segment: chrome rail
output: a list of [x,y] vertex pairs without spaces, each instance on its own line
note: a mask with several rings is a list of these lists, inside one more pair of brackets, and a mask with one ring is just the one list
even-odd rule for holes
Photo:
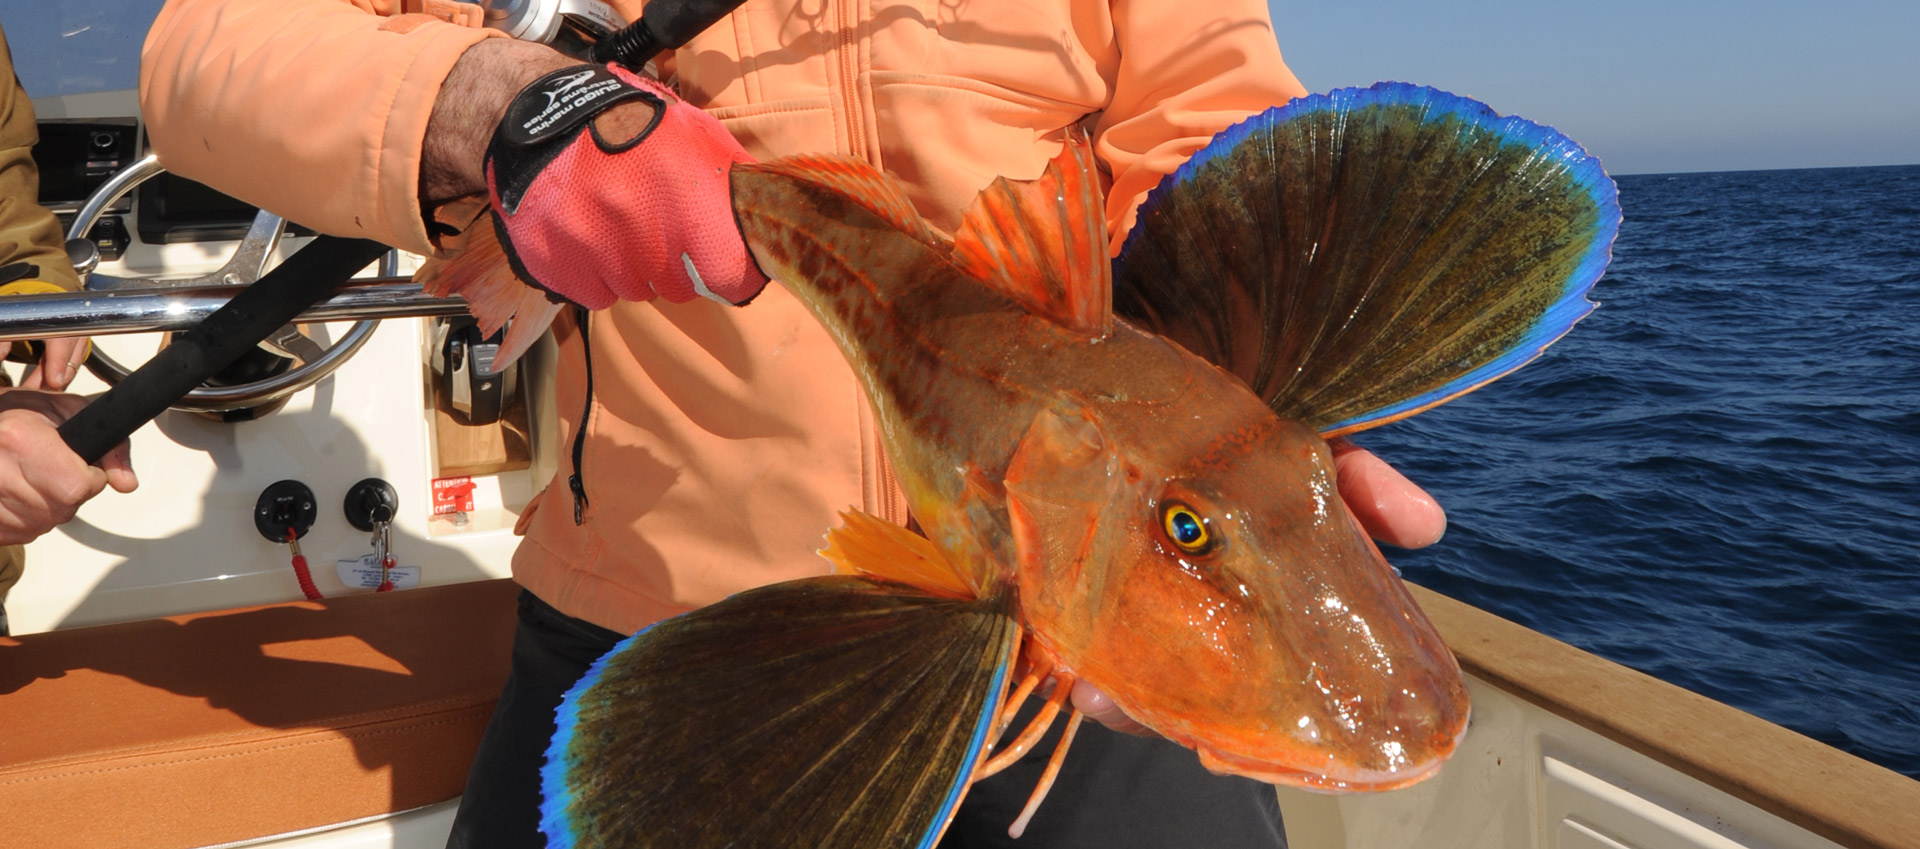
[[[66,336],[89,336],[174,331],[183,331],[194,326],[232,298],[243,287],[206,285],[132,288],[39,295],[23,295],[0,298],[0,342]],[[459,315],[467,311],[462,298],[429,296],[406,277],[378,277],[350,280],[336,295],[301,314],[299,321],[309,322]]]
[[[90,196],[69,225],[68,250],[84,280],[83,292],[0,298],[0,340],[180,331],[195,327],[261,278],[285,231],[283,218],[262,209],[225,265],[208,273],[182,279],[120,278],[98,273],[99,254],[85,237],[104,211],[144,181],[165,172],[156,156],[149,155],[113,176]],[[254,382],[222,386],[202,385],[174,402],[174,409],[227,412],[265,405],[320,381],[367,343],[381,318],[454,315],[467,311],[462,299],[431,297],[399,272],[398,254],[390,251],[378,264],[377,277],[351,280],[329,299],[299,315],[295,323],[347,320],[356,322],[339,339],[324,347],[289,323],[260,343],[301,363],[290,370]],[[88,371],[110,386],[117,386],[132,372],[96,346],[84,360]]]

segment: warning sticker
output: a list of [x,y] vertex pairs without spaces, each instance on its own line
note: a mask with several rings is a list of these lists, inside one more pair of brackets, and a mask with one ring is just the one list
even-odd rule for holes
[[433,515],[474,512],[474,493],[475,485],[469,476],[433,479],[431,486]]
[[[339,580],[348,588],[377,589],[382,581],[382,570],[374,554],[370,553],[356,559],[336,561]],[[421,567],[416,566],[398,566],[386,571],[396,589],[409,589],[420,586]]]

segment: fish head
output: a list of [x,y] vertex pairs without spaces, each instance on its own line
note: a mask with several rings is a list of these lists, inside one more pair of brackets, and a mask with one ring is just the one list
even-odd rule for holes
[[1278,418],[1248,392],[1204,392],[1179,404],[1060,405],[1038,415],[1010,464],[1006,484],[1023,618],[1034,636],[1069,671],[1105,691],[1129,716],[1197,752],[1211,770],[1328,792],[1392,789],[1428,777],[1451,752],[1467,727],[1468,699],[1457,662],[1391,567],[1349,513],[1337,492],[1334,462],[1328,444],[1305,424]]

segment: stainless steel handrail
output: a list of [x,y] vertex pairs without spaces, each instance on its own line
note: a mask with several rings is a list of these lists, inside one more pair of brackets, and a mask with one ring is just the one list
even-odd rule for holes
[[[284,231],[284,219],[262,209],[225,265],[209,273],[183,279],[117,278],[97,273],[98,255],[75,259],[85,281],[85,291],[71,294],[15,297],[0,303],[0,339],[11,340],[49,337],[186,330],[200,322],[261,276]],[[358,281],[325,303],[300,315],[299,322],[354,319],[356,323],[335,343],[323,348],[290,324],[261,343],[301,362],[290,371],[248,383],[230,386],[200,386],[173,404],[178,409],[224,412],[265,405],[297,392],[328,375],[369,340],[381,317],[452,315],[466,310],[459,300],[424,296],[418,286],[398,276],[398,256],[391,251],[379,264],[377,280]],[[156,156],[148,155],[112,177],[91,195],[69,226],[69,253],[78,245],[89,254],[84,236],[106,209],[144,181],[164,172]],[[132,371],[95,346],[86,358],[86,369],[110,386],[117,385]]]
[[[90,336],[175,331],[183,331],[196,325],[240,291],[239,287],[217,285],[185,287],[122,288],[106,291],[0,297],[0,342],[66,336]],[[350,280],[336,295],[301,314],[299,322],[311,322],[456,315],[466,313],[466,303],[458,297],[436,297],[424,294],[419,285],[402,276]]]
[[[82,335],[91,336],[188,330],[246,288],[226,285],[192,287],[164,286],[0,298],[0,340],[8,341]],[[466,303],[458,297],[435,297],[424,294],[419,285],[401,276],[353,280],[334,296],[302,313],[298,322],[355,320],[345,335],[297,369],[238,386],[201,386],[176,405],[182,409],[221,412],[257,407],[299,391],[330,372],[365,345],[382,318],[445,316],[466,313]],[[89,370],[112,386],[127,377],[128,371],[96,348],[87,363]]]

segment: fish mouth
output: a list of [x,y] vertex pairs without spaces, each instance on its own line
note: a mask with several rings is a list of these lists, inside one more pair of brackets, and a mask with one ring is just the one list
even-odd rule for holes
[[1292,787],[1316,793],[1334,795],[1394,790],[1414,785],[1437,774],[1450,755],[1459,749],[1471,725],[1470,721],[1463,721],[1453,738],[1444,747],[1417,761],[1385,770],[1367,768],[1352,764],[1335,763],[1320,772],[1226,753],[1205,745],[1194,747],[1203,765],[1216,774],[1243,776],[1271,784]]

